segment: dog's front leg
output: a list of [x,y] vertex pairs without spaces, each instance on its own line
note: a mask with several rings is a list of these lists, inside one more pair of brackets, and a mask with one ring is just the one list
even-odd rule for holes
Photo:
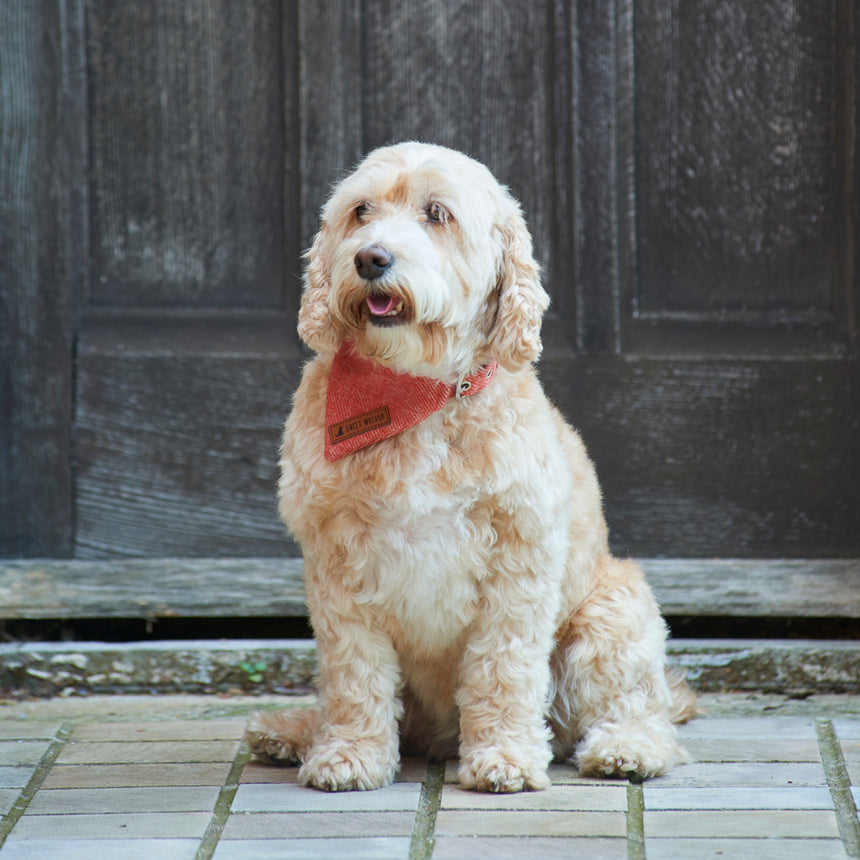
[[550,676],[548,666],[557,600],[553,594],[544,593],[530,573],[523,580],[507,579],[501,575],[483,589],[482,611],[471,631],[464,654],[456,700],[460,710],[460,756],[459,779],[462,786],[483,791],[510,792],[545,789],[550,786],[547,770],[551,757],[545,714]]
[[354,603],[349,614],[336,614],[332,606],[314,616],[320,668],[320,698],[322,721],[299,774],[300,782],[328,791],[377,789],[391,783],[399,764],[397,721],[401,715],[402,706],[397,697],[399,672],[396,654],[388,637],[372,627],[370,613],[358,613]]

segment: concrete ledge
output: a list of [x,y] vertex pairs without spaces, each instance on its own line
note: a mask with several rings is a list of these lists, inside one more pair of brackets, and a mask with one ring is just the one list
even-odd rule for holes
[[860,691],[860,641],[776,640],[670,640],[668,650],[670,663],[684,672],[690,684],[699,691],[717,693],[739,691],[773,692],[801,696],[817,693],[855,693]]
[[100,693],[179,692],[212,692],[234,690],[250,692],[305,693],[310,691],[317,666],[315,642],[308,640],[183,640],[122,643],[83,642],[67,643],[17,643],[0,645],[0,695],[15,696]]
[[[106,693],[242,691],[248,693],[305,693],[311,690],[317,668],[315,643],[310,640],[261,640],[189,641],[185,640],[113,644],[94,642],[58,643],[20,643],[0,645],[0,695],[15,697]],[[738,691],[776,692],[801,697],[817,693],[860,693],[860,643],[795,640],[672,640],[669,644],[670,663],[684,672],[691,684],[700,691],[714,693]]]

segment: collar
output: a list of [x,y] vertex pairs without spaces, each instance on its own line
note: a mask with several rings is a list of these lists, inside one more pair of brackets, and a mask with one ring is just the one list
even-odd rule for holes
[[326,393],[325,459],[335,461],[360,449],[395,435],[419,423],[441,408],[452,398],[469,397],[483,390],[492,379],[497,368],[497,362],[493,361],[453,385],[439,380],[394,371],[356,353],[351,342],[345,341],[334,357]]

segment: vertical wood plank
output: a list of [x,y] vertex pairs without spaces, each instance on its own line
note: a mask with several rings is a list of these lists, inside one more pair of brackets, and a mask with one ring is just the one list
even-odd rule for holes
[[839,250],[844,192],[844,140],[838,139],[846,107],[837,27],[834,15],[838,4],[776,0],[753,4],[738,0],[691,3],[636,0],[636,60],[637,184],[640,274],[636,299],[641,313],[832,314],[835,289],[845,291],[844,260]]
[[[576,284],[577,280],[576,230],[579,214],[574,182],[575,173],[574,122],[575,106],[573,73],[574,57],[573,26],[572,21],[575,5],[562,0],[553,0],[549,8],[546,56],[548,65],[546,77],[549,103],[553,119],[547,130],[545,157],[552,161],[551,188],[536,189],[538,198],[544,197],[549,207],[546,242],[550,250],[545,258],[538,242],[536,252],[544,268],[544,283],[552,298],[544,323],[542,334],[545,354],[554,351],[571,355],[578,349]],[[526,210],[527,221],[533,223]]]
[[281,8],[275,0],[233,3],[228,0],[184,0],[180,3],[87,2],[91,105],[94,280],[91,301],[102,306],[282,308],[283,81],[281,75]]
[[72,509],[70,447],[71,416],[72,326],[75,294],[82,273],[81,224],[85,223],[80,180],[85,176],[83,139],[78,130],[85,128],[80,57],[83,18],[79,3],[72,1],[56,3],[11,0],[0,5],[0,286],[0,554],[11,556],[66,555],[71,551]]
[[837,31],[836,35],[837,53],[841,67],[837,72],[838,80],[843,82],[844,89],[839,98],[843,108],[840,129],[842,137],[841,151],[843,160],[836,168],[845,178],[841,208],[843,218],[840,247],[840,261],[845,281],[836,292],[835,311],[838,317],[845,320],[851,345],[856,352],[860,327],[860,240],[857,233],[860,222],[860,150],[860,55],[860,4],[847,0],[837,0]]
[[298,313],[302,285],[303,253],[301,200],[302,192],[301,157],[301,142],[302,138],[300,93],[301,55],[299,23],[299,0],[281,0],[281,57],[283,104],[283,143],[282,166],[283,177],[281,207],[283,222],[283,291],[286,335],[297,350],[299,341],[295,323]]
[[[578,342],[581,350],[592,355],[615,353],[620,349],[618,312],[620,296],[619,223],[619,73],[619,42],[629,34],[630,0],[617,0],[620,15],[615,0],[586,0],[575,5],[572,40],[575,47],[574,83],[575,91],[575,172],[574,185],[576,197],[576,286],[578,302]],[[616,22],[617,14],[622,24],[619,31]]]

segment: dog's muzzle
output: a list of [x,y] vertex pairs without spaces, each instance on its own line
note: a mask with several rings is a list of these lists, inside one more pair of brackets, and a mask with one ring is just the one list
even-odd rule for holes
[[403,300],[391,293],[383,287],[376,286],[374,282],[389,271],[394,262],[394,256],[382,245],[374,243],[361,248],[355,255],[354,262],[358,275],[370,285],[368,294],[365,301],[369,313],[368,320],[374,324],[384,326],[396,325],[407,321],[408,316],[405,311]]

